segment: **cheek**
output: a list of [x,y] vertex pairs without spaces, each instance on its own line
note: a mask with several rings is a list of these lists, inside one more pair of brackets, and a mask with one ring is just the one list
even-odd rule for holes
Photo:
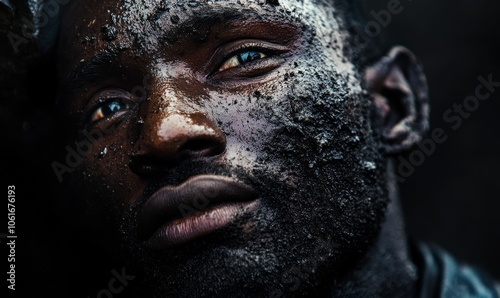
[[[354,71],[340,70],[326,59],[321,61],[321,55],[311,59],[297,62],[296,67],[285,72],[279,90],[272,93],[270,99],[273,103],[271,119],[275,125],[281,129],[264,148],[265,152],[277,161],[273,163],[281,165],[280,173],[288,173],[290,184],[300,186],[290,206],[297,210],[298,218],[306,218],[302,210],[316,210],[315,214],[324,214],[314,218],[331,222],[334,214],[350,214],[351,218],[337,218],[337,222],[371,218],[370,210],[380,210],[377,200],[384,197],[385,186],[383,178],[385,174],[383,157],[379,148],[379,142],[373,135],[369,117],[369,99],[361,87],[361,80]],[[320,199],[311,200],[311,197]]]
[[127,134],[126,123],[122,123],[114,129],[103,130],[99,132],[97,129],[90,129],[81,134],[75,146],[77,150],[88,146],[88,150],[81,150],[81,164],[76,168],[71,177],[73,181],[78,181],[78,195],[86,202],[92,206],[103,207],[117,209],[127,209],[139,195],[143,189],[142,181],[129,169],[129,155],[130,149],[129,134]]
[[215,99],[211,101],[207,109],[208,114],[226,135],[227,143],[223,162],[229,166],[243,169],[248,172],[266,167],[268,171],[273,171],[272,163],[268,162],[264,164],[263,161],[269,161],[269,156],[265,149],[273,142],[275,135],[279,133],[279,126],[272,121],[272,111],[274,103],[272,97],[263,95],[268,86],[260,86],[257,92],[253,93],[249,92],[237,94],[222,94],[214,92],[210,94],[210,98]]

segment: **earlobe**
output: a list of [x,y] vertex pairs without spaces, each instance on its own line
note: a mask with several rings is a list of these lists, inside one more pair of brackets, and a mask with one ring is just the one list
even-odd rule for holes
[[376,114],[382,129],[382,138],[386,153],[392,155],[401,153],[410,149],[422,139],[428,129],[429,108],[427,83],[422,68],[413,54],[407,49],[403,47],[395,47],[377,63],[367,68],[365,72],[365,81],[374,101],[374,105],[376,109]]

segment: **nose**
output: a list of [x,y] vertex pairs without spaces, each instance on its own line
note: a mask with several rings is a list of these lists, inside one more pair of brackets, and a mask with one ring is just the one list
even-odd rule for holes
[[[170,106],[167,108],[160,108],[155,111],[148,111],[140,134],[136,146],[136,153],[132,156],[130,164],[131,169],[137,174],[144,175],[150,174],[162,166],[172,166],[178,164],[187,159],[206,158],[217,156],[222,154],[226,148],[226,137],[223,131],[211,120],[207,114],[192,108],[193,107],[181,109]],[[182,101],[176,100],[176,107],[182,106]]]
[[189,113],[175,112],[166,116],[159,122],[146,129],[143,145],[149,154],[158,158],[173,161],[178,161],[188,158],[213,156],[221,153],[225,150],[226,141],[224,133],[205,115],[199,112]]

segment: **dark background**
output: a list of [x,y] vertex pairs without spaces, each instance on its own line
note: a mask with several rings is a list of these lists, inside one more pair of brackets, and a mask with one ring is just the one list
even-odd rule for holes
[[[448,136],[447,142],[437,145],[435,152],[424,161],[406,181],[399,185],[409,232],[413,238],[437,243],[463,261],[480,266],[500,280],[500,158],[499,154],[500,134],[500,87],[489,99],[480,102],[479,108],[454,131],[443,119],[443,114],[456,103],[462,103],[467,96],[474,95],[479,75],[486,77],[493,73],[493,80],[500,82],[500,1],[492,0],[401,0],[402,12],[393,16],[391,22],[382,30],[381,39],[384,47],[394,44],[404,45],[413,51],[420,59],[426,72],[430,90],[431,110],[431,129],[443,128]],[[365,0],[369,21],[374,19],[369,12],[387,9],[388,0]]]

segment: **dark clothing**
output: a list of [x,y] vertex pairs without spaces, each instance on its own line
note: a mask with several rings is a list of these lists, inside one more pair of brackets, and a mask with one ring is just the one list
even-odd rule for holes
[[422,244],[416,244],[413,249],[414,259],[419,271],[419,287],[420,291],[419,298],[500,298],[499,288],[497,283],[495,289],[495,282],[485,274],[468,266],[457,263],[457,261],[447,253],[441,249],[435,246]]

